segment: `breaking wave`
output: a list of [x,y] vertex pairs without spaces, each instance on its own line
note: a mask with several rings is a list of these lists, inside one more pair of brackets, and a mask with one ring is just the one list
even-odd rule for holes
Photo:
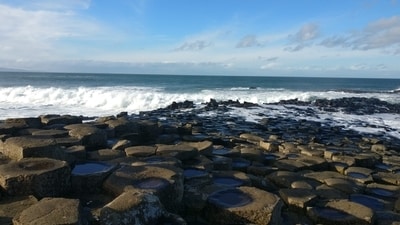
[[400,103],[400,96],[392,93],[352,93],[340,91],[292,91],[283,89],[241,88],[210,89],[195,91],[168,91],[163,88],[132,86],[90,87],[74,87],[70,88],[62,87],[46,87],[21,86],[17,87],[0,87],[0,119],[23,116],[35,116],[52,113],[63,114],[70,114],[92,116],[97,116],[115,114],[124,111],[131,113],[136,113],[165,107],[169,105],[173,102],[181,102],[187,100],[192,101],[196,104],[207,103],[210,99],[223,100],[237,100],[241,102],[250,102],[259,104],[268,103],[274,103],[283,100],[297,99],[303,101],[312,101],[319,98],[330,99],[346,97],[372,97],[394,103]]

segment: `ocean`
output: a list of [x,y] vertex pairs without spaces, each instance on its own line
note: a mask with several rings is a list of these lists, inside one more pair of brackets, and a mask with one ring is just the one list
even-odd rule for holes
[[[13,72],[0,72],[0,120],[8,118],[37,116],[45,114],[65,114],[89,116],[100,116],[115,115],[121,112],[127,112],[131,114],[163,108],[174,102],[193,101],[196,106],[201,107],[202,103],[209,102],[211,98],[218,101],[235,100],[259,104],[261,106],[251,109],[233,108],[231,114],[242,114],[247,120],[257,122],[260,114],[270,116],[283,115],[300,119],[309,119],[333,123],[341,125],[348,129],[357,129],[361,132],[389,132],[390,136],[400,137],[400,114],[349,115],[343,112],[330,112],[320,111],[317,117],[309,118],[305,115],[299,116],[297,110],[281,104],[277,105],[272,104],[284,100],[297,99],[301,101],[314,101],[318,99],[333,99],[351,97],[359,97],[376,98],[394,104],[400,104],[400,79],[330,78],[290,77],[217,76],[150,75],[111,74],[47,73]],[[356,124],[365,124],[361,126]]]

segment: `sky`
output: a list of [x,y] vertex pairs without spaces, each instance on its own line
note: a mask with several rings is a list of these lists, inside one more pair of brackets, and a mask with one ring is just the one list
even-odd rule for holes
[[272,76],[302,76],[400,78],[400,0],[199,0],[6,0],[0,0],[0,68],[34,71],[62,72],[109,73],[215,75]]

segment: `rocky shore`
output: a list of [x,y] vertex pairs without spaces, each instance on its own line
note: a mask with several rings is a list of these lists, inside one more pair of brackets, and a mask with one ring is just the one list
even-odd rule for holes
[[[212,100],[198,108],[191,102],[174,103],[165,108],[133,115],[123,112],[114,116],[94,118],[66,115],[47,115],[29,118],[11,118],[0,122],[0,224],[99,224],[103,225],[124,224],[197,224],[201,225],[214,224],[362,224],[391,225],[400,224],[400,140],[392,136],[361,133],[338,126],[329,126],[321,122],[280,116],[270,117],[261,114],[258,122],[249,122],[241,115],[226,115],[234,108],[252,108],[258,105],[233,101],[220,102]],[[375,99],[359,98],[347,98],[332,100],[318,100],[314,102],[286,101],[279,104],[317,107],[327,111],[342,111],[349,114],[362,115],[377,113],[400,113],[400,106]],[[298,112],[312,114],[314,110],[305,108]]]

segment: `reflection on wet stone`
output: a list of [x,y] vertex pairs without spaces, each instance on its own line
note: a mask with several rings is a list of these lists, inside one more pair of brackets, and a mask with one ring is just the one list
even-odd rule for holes
[[231,189],[229,190],[221,191],[211,194],[208,198],[209,201],[217,205],[221,206],[225,208],[236,207],[243,206],[248,204],[252,201],[251,197],[240,191],[236,189]]

